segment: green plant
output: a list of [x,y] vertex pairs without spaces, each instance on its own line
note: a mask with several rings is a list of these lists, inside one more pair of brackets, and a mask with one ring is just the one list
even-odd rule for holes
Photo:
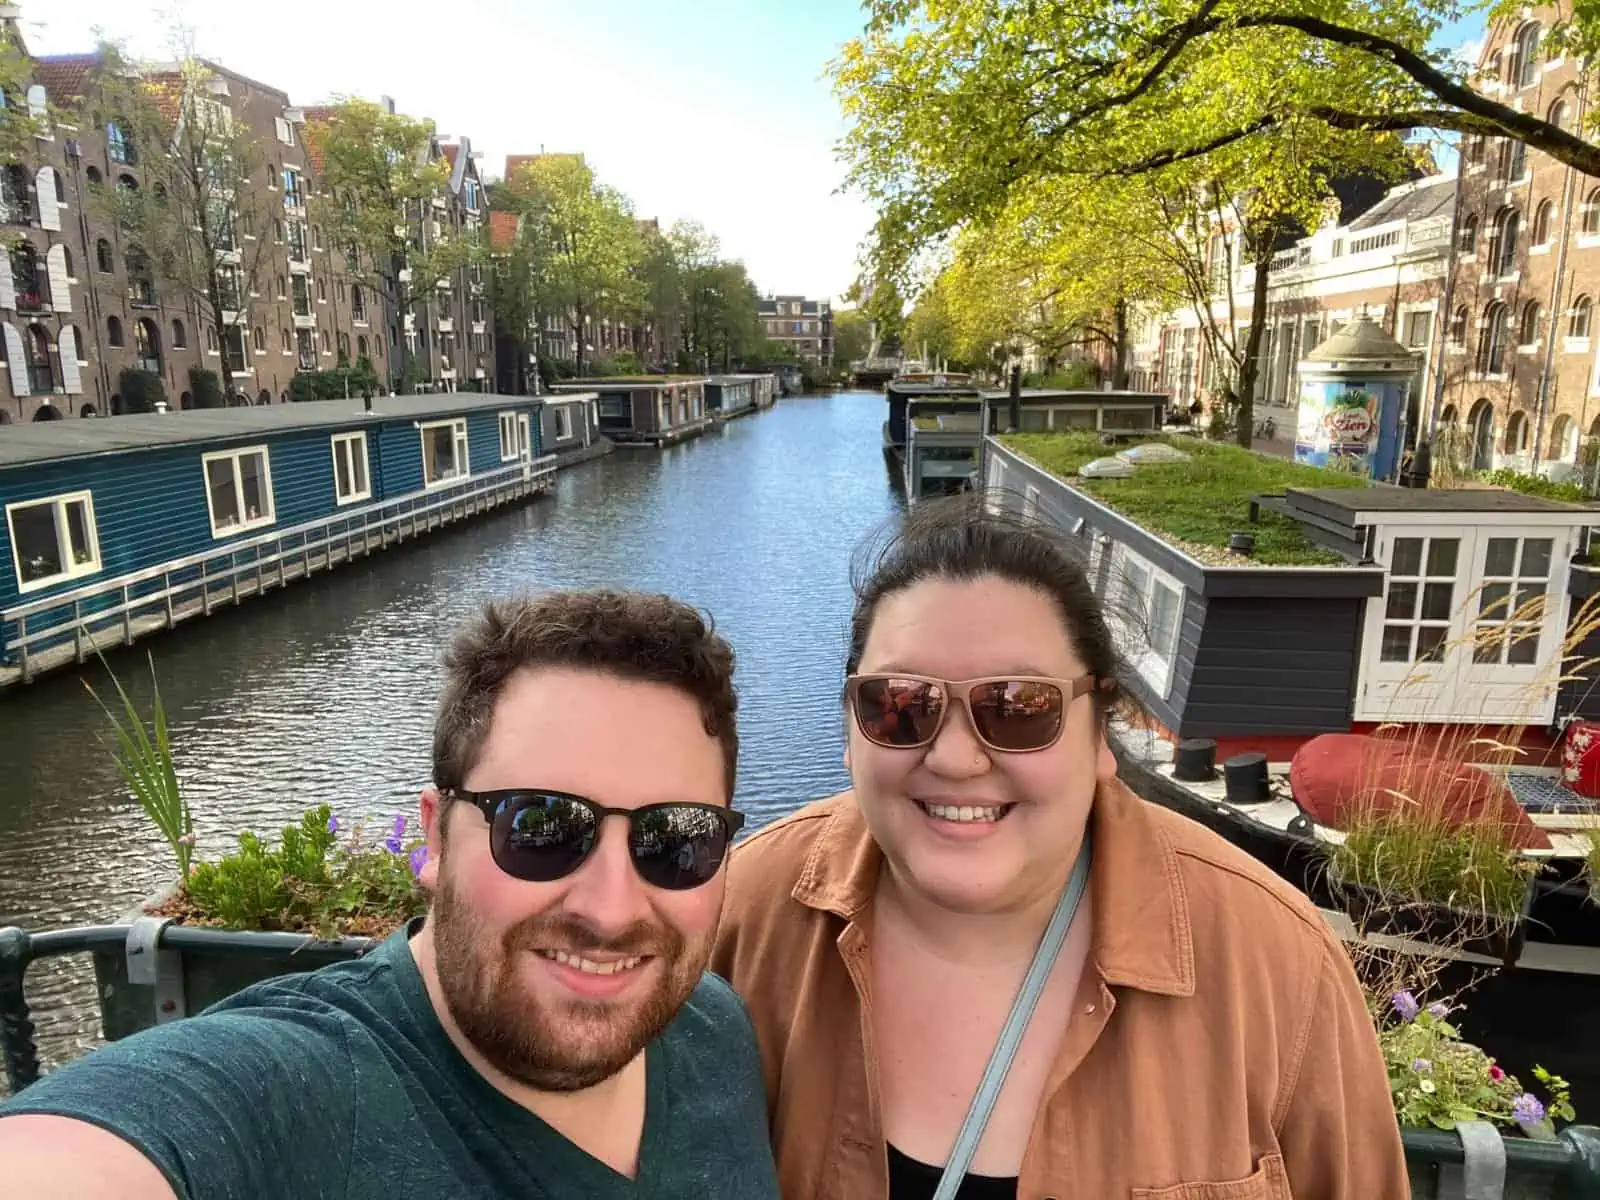
[[1499,469],[1480,473],[1477,477],[1481,482],[1526,494],[1559,501],[1582,503],[1586,498],[1582,487],[1577,484],[1555,482],[1540,476],[1523,473],[1508,469]]
[[188,879],[195,838],[191,813],[176,776],[166,715],[151,654],[149,660],[152,680],[152,714],[149,730],[137,706],[101,656],[100,660],[114,684],[123,711],[118,717],[86,680],[83,684],[105,713],[116,733],[116,746],[113,753],[127,788],[171,847],[177,861],[180,879]]
[[119,375],[118,386],[123,402],[123,412],[132,413],[156,412],[158,403],[165,403],[167,399],[164,386],[160,376],[153,372],[136,368],[124,368]]
[[199,408],[220,408],[225,406],[225,400],[219,376],[215,371],[196,366],[189,369],[188,376],[195,404]]
[[398,815],[388,836],[373,845],[365,841],[359,826],[341,842],[339,822],[327,804],[307,811],[297,824],[284,827],[274,847],[252,832],[240,833],[238,849],[215,862],[195,864],[176,907],[185,917],[198,923],[253,930],[305,930],[325,938],[350,933],[383,934],[426,909],[426,895],[415,882],[427,855],[423,842],[405,839],[407,819]]
[[1392,1019],[1379,1027],[1379,1041],[1387,1068],[1395,1112],[1402,1127],[1431,1126],[1450,1131],[1460,1122],[1481,1120],[1520,1130],[1532,1138],[1553,1140],[1555,1120],[1574,1121],[1576,1117],[1566,1081],[1536,1066],[1533,1073],[1550,1098],[1548,1105],[1540,1101],[1479,1048],[1462,1040],[1459,1031],[1448,1019],[1451,1009],[1441,1002],[1422,1007],[1411,991],[1396,991],[1391,998]]
[[294,403],[301,403],[315,401],[319,399],[318,389],[313,375],[305,372],[298,372],[292,377],[288,388],[290,401]]

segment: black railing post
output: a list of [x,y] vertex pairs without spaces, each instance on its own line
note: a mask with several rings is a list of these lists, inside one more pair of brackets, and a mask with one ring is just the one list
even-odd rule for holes
[[0,928],[0,1057],[3,1061],[10,1090],[13,1095],[38,1080],[39,1070],[35,1034],[23,988],[25,972],[32,958],[30,936],[19,927]]

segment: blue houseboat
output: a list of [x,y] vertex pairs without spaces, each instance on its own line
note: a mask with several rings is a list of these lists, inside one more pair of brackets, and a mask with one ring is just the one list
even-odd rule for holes
[[0,438],[0,498],[4,504],[4,568],[0,570],[0,688],[85,659],[101,646],[126,642],[473,515],[545,491],[554,472],[554,458],[541,456],[541,399],[461,393],[353,400],[40,423],[6,430]]

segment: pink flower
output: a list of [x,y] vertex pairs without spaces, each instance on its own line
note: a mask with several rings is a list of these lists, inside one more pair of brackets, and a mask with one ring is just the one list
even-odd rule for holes
[[1488,1067],[1490,1078],[1495,1081],[1499,1081],[1505,1079],[1505,1072],[1498,1065],[1491,1063]]

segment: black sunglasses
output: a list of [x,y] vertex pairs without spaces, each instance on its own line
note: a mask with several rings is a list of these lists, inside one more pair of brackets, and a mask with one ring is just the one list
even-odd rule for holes
[[719,871],[732,839],[745,823],[745,814],[721,806],[684,802],[668,802],[627,809],[603,806],[583,796],[553,790],[520,788],[475,792],[451,788],[445,795],[474,804],[488,820],[491,854],[496,865],[508,875],[524,881],[550,882],[574,873],[598,845],[601,824],[608,816],[621,816],[628,821],[628,843],[634,868],[645,883],[666,890],[687,890],[707,884]]

